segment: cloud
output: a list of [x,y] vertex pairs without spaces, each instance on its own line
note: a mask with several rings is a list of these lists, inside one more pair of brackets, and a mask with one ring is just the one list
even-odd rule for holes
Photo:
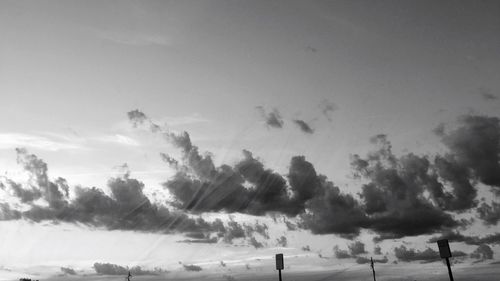
[[74,269],[67,267],[62,267],[60,268],[63,273],[67,275],[75,275],[77,274]]
[[153,270],[155,271],[145,270],[140,267],[141,266],[130,267],[126,267],[114,264],[108,263],[99,263],[95,262],[93,266],[97,274],[102,275],[128,275],[129,271],[132,276],[137,275],[156,275],[163,271],[159,269]]
[[498,96],[492,93],[490,89],[484,88],[480,87],[482,88],[479,88],[479,93],[484,100],[487,101],[493,101],[498,99]]
[[280,236],[277,240],[276,238],[277,244],[280,247],[287,247],[288,243],[287,238],[284,236]]
[[367,253],[365,249],[365,244],[359,241],[355,241],[349,245],[348,246],[350,253],[352,256],[356,256],[360,254],[364,254]]
[[497,224],[500,220],[500,203],[495,202],[493,201],[490,205],[483,202],[477,209],[479,216],[480,219],[487,225],[497,225]]
[[118,134],[114,134],[116,135],[102,136],[104,137],[95,138],[98,140],[104,142],[114,143],[122,145],[131,146],[140,146],[140,143],[136,140],[130,137]]
[[432,237],[428,241],[428,243],[435,243],[439,240],[446,239],[452,242],[463,242],[466,244],[470,245],[493,244],[500,244],[500,233],[496,233],[488,235],[482,237],[474,236],[467,236],[462,234],[458,232],[451,231],[447,231],[441,235]]
[[194,265],[183,265],[184,269],[187,271],[193,271],[197,272],[202,271],[202,268],[200,266]]
[[314,131],[310,126],[309,124],[302,120],[296,119],[292,121],[296,124],[302,132],[309,134],[313,134],[314,132]]
[[[380,235],[379,239],[396,238],[426,234],[457,226],[458,222],[432,202],[433,198],[426,198],[424,194],[428,191],[435,195],[443,188],[436,175],[432,173],[429,161],[424,157],[408,154],[397,158],[392,152],[391,144],[384,135],[379,135],[372,138],[371,142],[378,146],[377,150],[368,154],[367,158],[362,158],[358,155],[353,155],[351,163],[356,175],[369,181],[362,186],[361,197],[363,201],[368,218],[366,226]],[[440,202],[435,200],[437,204]]]
[[97,274],[102,275],[125,275],[129,273],[128,267],[125,267],[114,264],[106,263],[99,263],[95,262],[93,266]]
[[340,249],[336,244],[333,249],[335,257],[338,259],[345,259],[350,258],[352,257],[347,250],[344,250]]
[[262,248],[264,247],[263,243],[262,243],[258,241],[257,241],[255,237],[251,237],[249,241],[250,245],[252,245],[254,248],[259,249],[257,248]]
[[14,133],[0,133],[0,149],[12,149],[18,147],[26,147],[43,150],[49,151],[72,150],[79,150],[86,148],[77,143],[65,141],[60,141],[41,136],[24,134]]
[[485,244],[481,244],[470,255],[471,258],[482,260],[493,259],[493,253],[492,248]]
[[451,156],[455,159],[457,163],[470,171],[472,177],[487,185],[500,188],[500,119],[496,117],[491,117],[475,115],[466,115],[459,118],[459,127],[449,132],[443,132],[441,135],[442,142],[448,147]]
[[[371,263],[371,259],[364,257],[357,257],[356,259],[356,263],[361,264],[366,264]],[[376,263],[380,263],[384,264],[388,262],[388,258],[385,256],[381,259],[373,259],[373,262]]]
[[[23,218],[38,222],[45,220],[61,221],[73,223],[80,223],[112,229],[171,232],[199,232],[208,233],[220,231],[218,222],[209,223],[200,218],[194,219],[181,212],[173,212],[163,206],[153,204],[143,192],[144,184],[136,179],[130,178],[128,172],[122,176],[109,179],[108,184],[111,194],[107,195],[99,188],[91,188],[78,186],[74,187],[74,198],[69,198],[69,186],[63,178],[57,178],[54,182],[48,178],[48,168],[46,163],[35,155],[29,153],[24,149],[17,149],[17,161],[29,174],[30,178],[29,183],[30,189],[25,189],[19,184],[7,179],[6,184],[14,191],[13,195],[21,199],[23,203],[27,204],[23,211],[14,210],[7,204],[0,205],[1,209],[0,218],[4,220],[13,220]],[[33,200],[43,199],[47,204],[37,205]]]
[[261,106],[257,106],[256,108],[259,112],[267,125],[272,128],[282,128],[284,124],[284,122],[279,111],[275,108],[270,112],[266,112],[266,110]]
[[406,246],[402,245],[400,247],[396,247],[394,250],[395,255],[398,260],[407,262],[416,261],[429,262],[441,260],[438,252],[430,248],[426,248],[425,250],[421,251],[413,249],[407,249]]
[[333,120],[332,115],[333,112],[338,109],[338,106],[334,103],[325,99],[321,102],[320,107],[322,113],[330,122]]

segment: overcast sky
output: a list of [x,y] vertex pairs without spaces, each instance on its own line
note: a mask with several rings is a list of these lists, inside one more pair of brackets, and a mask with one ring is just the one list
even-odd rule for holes
[[[327,256],[337,264],[363,262],[362,257],[388,257],[388,261],[428,261],[427,247],[438,250],[431,237],[452,238],[466,263],[483,259],[500,259],[500,161],[500,78],[500,2],[487,1],[210,1],[0,1],[0,134],[1,210],[4,250],[0,251],[0,269],[59,274],[59,266],[94,273],[94,262],[107,262],[124,266],[162,267],[168,270],[189,270],[177,262],[218,266],[222,259],[245,265],[253,257],[272,257],[277,250],[300,256]],[[182,253],[178,259],[160,254],[174,250]],[[36,230],[41,236],[23,236]],[[198,253],[217,252],[215,257]],[[197,240],[190,244],[175,241]],[[382,252],[373,251],[378,243]]]

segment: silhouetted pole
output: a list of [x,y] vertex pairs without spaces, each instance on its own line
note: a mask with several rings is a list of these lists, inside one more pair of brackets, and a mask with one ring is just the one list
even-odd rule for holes
[[371,256],[371,266],[373,274],[373,280],[376,281],[375,271],[374,266],[373,258]]
[[282,280],[281,270],[284,269],[284,265],[283,254],[276,254],[276,268],[279,272],[279,281],[283,281]]
[[449,258],[446,258],[447,268],[448,266],[448,271],[450,279],[450,281],[454,281],[453,275],[451,270],[450,261],[449,263]]
[[438,240],[437,242],[440,254],[440,257],[446,259],[446,262],[448,270],[450,281],[454,281],[453,275],[451,270],[451,266],[449,260],[450,257],[452,256],[448,241],[447,239],[441,239],[443,240]]

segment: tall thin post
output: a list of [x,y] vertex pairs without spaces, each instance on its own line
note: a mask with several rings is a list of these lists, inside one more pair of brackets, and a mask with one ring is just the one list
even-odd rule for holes
[[281,268],[279,271],[279,281],[282,281]]
[[454,281],[453,275],[451,270],[450,261],[449,263],[449,258],[446,258],[447,268],[448,266],[448,271],[450,279],[450,281]]
[[373,280],[376,281],[375,271],[374,266],[373,258],[371,256],[371,266],[373,274]]

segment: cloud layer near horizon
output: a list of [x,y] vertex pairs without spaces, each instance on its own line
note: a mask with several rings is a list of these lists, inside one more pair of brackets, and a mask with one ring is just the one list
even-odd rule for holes
[[[17,149],[18,162],[31,176],[29,183],[21,184],[9,179],[2,180],[1,188],[7,190],[28,208],[20,210],[3,202],[1,206],[1,219],[6,220],[25,218],[35,221],[50,220],[81,223],[113,229],[197,233],[190,242],[210,243],[215,241],[210,232],[229,242],[234,238],[247,238],[250,244],[257,248],[264,245],[252,236],[255,232],[268,239],[262,230],[249,231],[238,225],[207,221],[192,216],[208,212],[240,213],[258,216],[274,213],[296,218],[299,227],[311,230],[315,234],[333,233],[345,237],[356,237],[363,228],[378,234],[377,240],[437,233],[449,233],[468,222],[455,219],[452,215],[473,211],[485,225],[496,225],[500,217],[500,204],[496,201],[478,203],[477,188],[490,188],[498,195],[500,168],[500,127],[498,118],[468,115],[461,118],[457,127],[449,131],[442,126],[435,130],[447,148],[447,152],[432,157],[410,153],[398,156],[393,153],[390,141],[385,135],[377,135],[371,139],[374,149],[365,156],[354,154],[350,160],[353,172],[363,183],[359,196],[344,192],[325,176],[317,173],[313,165],[303,156],[291,157],[288,173],[284,176],[269,168],[249,150],[243,150],[243,158],[232,165],[226,164],[216,166],[210,154],[202,154],[186,132],[176,133],[156,124],[142,112],[135,110],[127,114],[134,127],[145,127],[151,132],[162,135],[166,141],[179,149],[181,156],[178,160],[166,154],[161,154],[162,159],[175,170],[175,175],[163,183],[164,188],[174,197],[170,207],[152,203],[143,191],[145,185],[127,174],[108,180],[109,196],[102,189],[77,186],[73,188],[75,197],[69,197],[69,186],[62,177],[51,181],[47,174],[47,163],[23,149]],[[477,236],[461,240],[479,244]],[[48,204],[37,204],[41,199]]]

